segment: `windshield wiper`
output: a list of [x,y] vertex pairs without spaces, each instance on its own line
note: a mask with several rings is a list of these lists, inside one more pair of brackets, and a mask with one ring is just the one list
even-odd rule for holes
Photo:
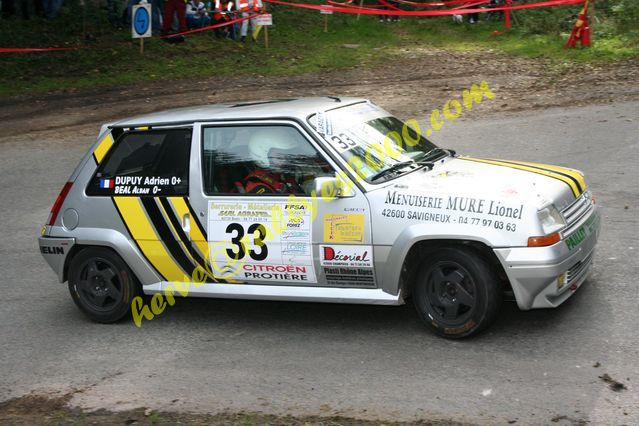
[[423,161],[432,160],[438,157],[443,153],[444,154],[449,154],[449,152],[448,151],[438,147],[437,147],[430,150],[420,157],[418,161]]
[[410,161],[404,161],[394,164],[388,168],[381,171],[377,173],[370,178],[370,181],[374,181],[390,173],[395,172],[404,167],[411,165],[417,164],[419,164],[412,160],[408,160]]
[[428,168],[428,171],[432,170],[434,167],[434,163],[429,161],[425,161],[419,160],[421,161],[416,161],[416,164],[420,165]]

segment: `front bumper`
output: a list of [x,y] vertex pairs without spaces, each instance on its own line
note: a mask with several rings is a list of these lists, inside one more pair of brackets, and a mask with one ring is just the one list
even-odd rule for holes
[[583,283],[586,279],[591,267],[600,229],[600,216],[598,211],[595,207],[591,214],[584,219],[575,233],[582,231],[584,236],[578,245],[573,245],[574,238],[569,246],[566,242],[571,236],[549,247],[528,247],[495,249],[494,251],[500,261],[511,284],[519,308],[525,310],[556,307],[569,298]]

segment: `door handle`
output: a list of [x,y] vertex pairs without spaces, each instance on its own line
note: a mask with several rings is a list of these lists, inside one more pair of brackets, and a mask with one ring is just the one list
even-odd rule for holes
[[191,240],[190,231],[191,228],[190,223],[190,217],[189,213],[186,213],[182,218],[182,228],[186,236],[189,241]]

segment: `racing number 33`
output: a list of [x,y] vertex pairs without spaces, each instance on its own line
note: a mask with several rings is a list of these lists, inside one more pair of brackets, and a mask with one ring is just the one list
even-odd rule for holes
[[337,144],[340,150],[346,150],[351,148],[357,145],[352,139],[343,133],[342,133],[337,136],[335,135],[331,136],[331,139],[334,144]]
[[[247,233],[254,236],[253,243],[255,247],[259,247],[259,251],[252,249],[249,250],[249,256],[256,261],[264,261],[268,255],[268,249],[264,241],[267,235],[265,226],[263,224],[255,223],[248,226]],[[226,231],[227,234],[237,233],[234,237],[231,238],[231,243],[237,247],[237,252],[227,247],[226,252],[230,259],[238,260],[243,259],[246,253],[245,248],[245,244],[242,240],[245,234],[243,226],[239,223],[232,223],[227,226]],[[255,235],[256,231],[259,235]]]

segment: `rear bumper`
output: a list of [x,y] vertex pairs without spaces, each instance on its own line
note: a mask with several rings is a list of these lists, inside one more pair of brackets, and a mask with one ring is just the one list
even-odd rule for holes
[[40,252],[45,260],[58,276],[60,282],[64,282],[64,267],[67,256],[71,249],[75,244],[75,238],[38,237]]
[[523,310],[542,308],[553,308],[558,306],[566,300],[581,286],[588,276],[592,263],[600,229],[600,217],[597,209],[593,209],[592,213],[584,220],[579,229],[585,228],[583,241],[569,249],[565,239],[549,247],[530,247],[495,249],[494,251],[501,263],[511,284],[519,308]]

